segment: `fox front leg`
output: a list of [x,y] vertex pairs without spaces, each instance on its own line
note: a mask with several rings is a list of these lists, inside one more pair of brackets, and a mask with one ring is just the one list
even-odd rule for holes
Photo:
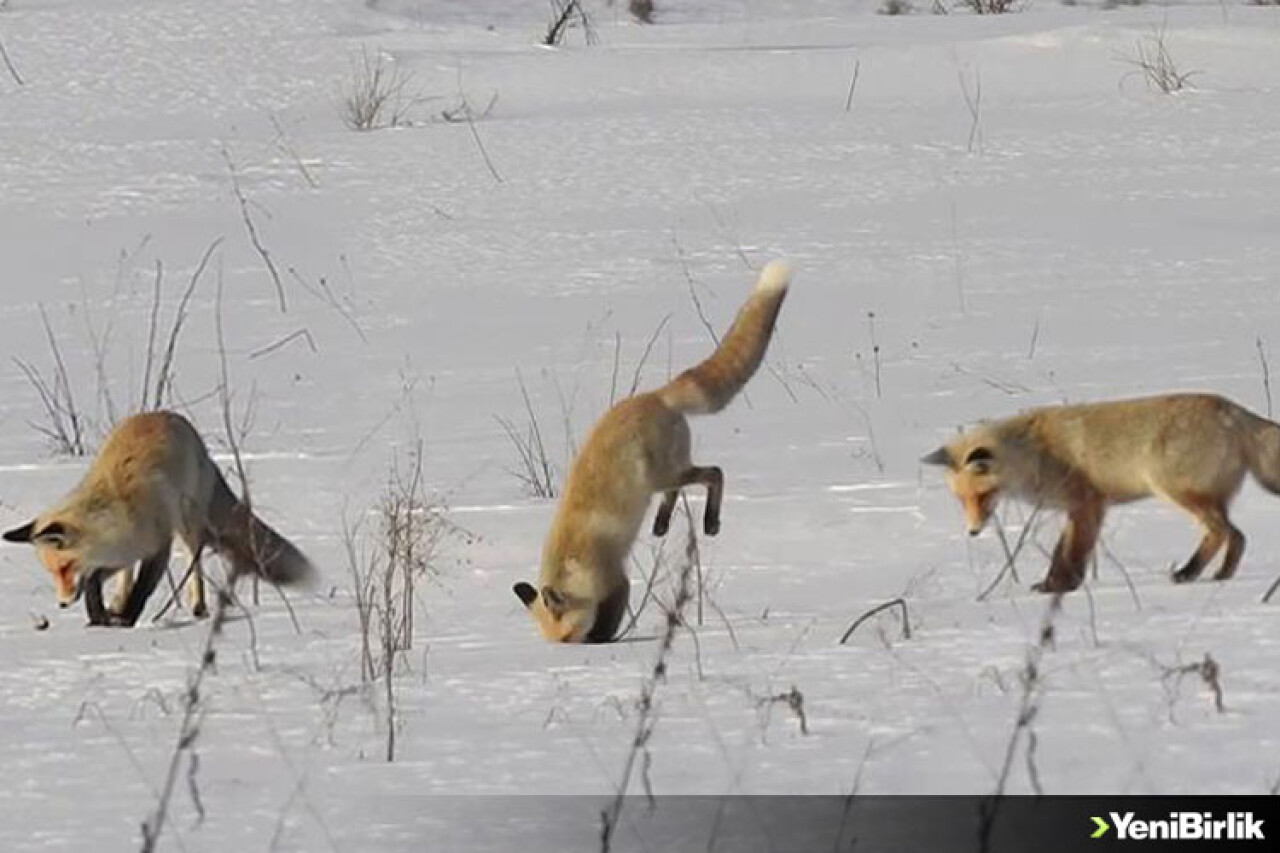
[[1054,550],[1048,574],[1043,580],[1032,587],[1034,591],[1048,593],[1064,593],[1077,589],[1085,578],[1087,564],[1095,546],[1100,530],[1104,510],[1101,505],[1090,503],[1071,511],[1065,528]]
[[161,551],[142,560],[137,571],[137,576],[132,588],[124,612],[119,616],[120,624],[130,627],[135,625],[152,593],[168,567],[170,552],[170,545],[166,544]]
[[103,572],[93,572],[87,576],[83,582],[84,586],[84,597],[89,626],[105,626],[113,624],[104,603],[103,590]]
[[678,489],[673,489],[665,492],[661,503],[655,516],[653,527],[653,535],[661,537],[666,535],[669,529],[671,519],[679,493]]

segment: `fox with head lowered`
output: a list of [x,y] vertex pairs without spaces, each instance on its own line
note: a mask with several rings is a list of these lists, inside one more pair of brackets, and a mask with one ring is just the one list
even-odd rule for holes
[[719,532],[724,479],[720,467],[693,465],[687,415],[719,412],[727,405],[759,369],[790,282],[790,267],[776,260],[762,270],[753,290],[713,354],[660,389],[632,396],[612,406],[592,429],[570,469],[565,489],[543,548],[538,587],[523,581],[513,587],[545,640],[566,643],[612,641],[627,609],[629,590],[626,561],[654,494],[663,495],[652,528],[655,535],[666,535],[681,487],[702,484],[708,490],[702,528],[708,536]]
[[[309,560],[290,542],[258,518],[232,492],[195,428],[183,416],[170,412],[150,412],[127,417],[112,431],[83,479],[62,502],[23,525],[2,534],[6,541],[33,544],[40,562],[51,575],[59,604],[66,608],[85,593],[90,624],[134,625],[168,564],[173,537],[178,535],[193,558],[192,612],[199,616],[206,611],[203,580],[198,569],[199,554],[207,546],[228,558],[230,581],[250,572],[278,584],[296,584],[307,580],[315,573]],[[121,592],[108,610],[103,604],[101,586],[105,577],[123,572],[124,578],[140,560],[136,582],[119,586]]]
[[1220,581],[1234,575],[1245,547],[1245,536],[1229,521],[1229,506],[1248,474],[1271,493],[1280,494],[1280,426],[1222,397],[1208,394],[1176,394],[1144,398],[1041,408],[998,421],[981,424],[923,458],[924,463],[945,466],[948,485],[961,503],[969,535],[981,533],[1002,497],[1013,497],[1039,507],[1066,510],[1067,524],[1053,552],[1047,576],[1035,588],[1044,592],[1068,592],[1081,585],[1108,507],[1155,495],[1181,508],[1197,521],[1204,532],[1198,548],[1173,575],[1174,582],[1192,582],[1225,546],[1223,560],[1214,577]]

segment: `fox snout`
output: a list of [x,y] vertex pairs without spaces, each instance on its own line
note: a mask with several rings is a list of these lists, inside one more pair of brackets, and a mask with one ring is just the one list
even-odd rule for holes
[[67,608],[78,602],[83,592],[83,577],[72,572],[70,566],[65,566],[54,573],[55,594],[60,608]]

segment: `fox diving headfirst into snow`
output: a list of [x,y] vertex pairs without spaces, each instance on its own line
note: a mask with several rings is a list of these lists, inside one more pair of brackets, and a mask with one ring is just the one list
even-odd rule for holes
[[[168,565],[173,536],[180,537],[193,559],[193,614],[205,613],[204,587],[198,566],[203,547],[220,552],[229,563],[229,585],[243,574],[254,573],[275,584],[294,584],[308,581],[315,571],[305,556],[291,543],[260,520],[232,492],[197,431],[183,416],[168,411],[131,415],[113,429],[84,478],[62,502],[26,524],[2,534],[6,541],[32,543],[43,566],[52,576],[59,605],[66,608],[84,594],[91,624],[134,625]],[[117,572],[128,572],[137,561],[142,562],[127,598],[112,614],[103,606],[101,586],[104,578]]]
[[690,456],[690,432],[686,415],[721,411],[747,383],[762,362],[790,281],[790,268],[777,260],[763,269],[754,288],[713,355],[659,389],[626,398],[609,409],[592,429],[571,467],[564,492],[543,548],[538,589],[526,582],[516,583],[513,590],[531,614],[543,638],[555,642],[609,642],[614,638],[628,605],[627,558],[654,493],[663,494],[652,528],[656,536],[666,535],[681,487],[698,484],[708,489],[702,528],[708,536],[718,533],[724,481],[721,468],[693,466]]
[[982,424],[920,460],[925,463],[947,466],[947,483],[962,505],[969,534],[978,535],[989,520],[1001,496],[1012,496],[1039,507],[1066,510],[1067,523],[1053,553],[1047,576],[1033,588],[1043,592],[1068,592],[1081,585],[1108,506],[1156,495],[1190,513],[1204,531],[1199,547],[1171,577],[1177,583],[1195,580],[1225,544],[1225,556],[1214,578],[1222,581],[1234,575],[1245,546],[1245,537],[1228,519],[1228,509],[1247,473],[1272,494],[1280,494],[1280,426],[1218,395],[1178,394],[1154,397],[1037,409],[1003,420]]

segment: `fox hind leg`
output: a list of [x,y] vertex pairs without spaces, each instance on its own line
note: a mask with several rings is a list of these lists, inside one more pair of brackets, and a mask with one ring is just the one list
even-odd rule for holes
[[716,466],[700,467],[695,466],[688,469],[681,477],[681,486],[697,484],[705,485],[707,489],[707,500],[704,512],[704,534],[714,536],[720,531],[720,513],[723,494],[724,480],[722,469]]
[[1172,578],[1175,583],[1185,583],[1195,580],[1223,547],[1228,547],[1222,565],[1214,579],[1222,580],[1231,577],[1234,573],[1244,550],[1245,537],[1227,518],[1225,507],[1219,503],[1191,495],[1174,497],[1174,502],[1196,519],[1204,530],[1200,544],[1183,566],[1173,573]]
[[1219,581],[1231,578],[1235,573],[1243,553],[1246,542],[1246,538],[1242,532],[1228,521],[1229,530],[1228,534],[1229,538],[1223,562],[1218,571],[1214,574],[1214,579]]

